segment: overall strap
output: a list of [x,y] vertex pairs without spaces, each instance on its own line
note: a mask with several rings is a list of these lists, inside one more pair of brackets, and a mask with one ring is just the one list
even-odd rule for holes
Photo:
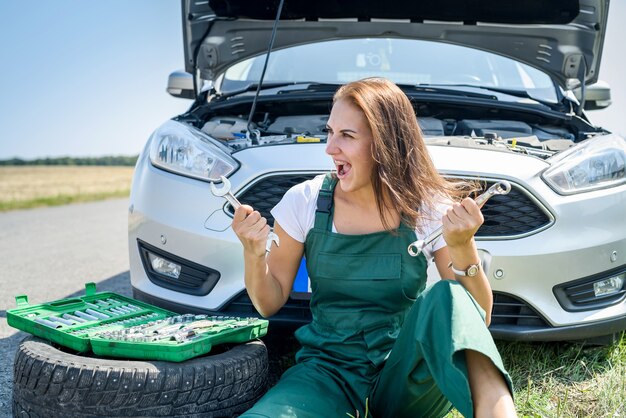
[[329,231],[333,230],[332,229],[333,199],[334,190],[337,180],[333,177],[331,173],[327,173],[324,178],[324,180],[317,199],[317,203],[314,228],[319,229],[323,229]]

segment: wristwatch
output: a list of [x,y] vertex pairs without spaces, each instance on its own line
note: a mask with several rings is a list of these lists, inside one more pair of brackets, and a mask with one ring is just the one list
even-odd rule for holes
[[452,270],[455,275],[465,277],[473,277],[477,275],[480,269],[480,263],[475,264],[471,264],[467,269],[463,270],[458,270],[453,267],[452,262],[448,263],[448,267]]

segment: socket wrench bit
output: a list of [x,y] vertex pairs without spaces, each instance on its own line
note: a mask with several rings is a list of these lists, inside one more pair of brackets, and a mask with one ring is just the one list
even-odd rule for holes
[[70,325],[75,325],[75,322],[70,320],[65,319],[54,316],[50,316],[49,318],[48,316],[48,320],[54,321],[62,324],[72,326]]
[[85,311],[86,313],[94,316],[100,319],[106,319],[110,318],[110,316],[99,312],[92,309],[86,309]]
[[75,315],[81,318],[88,320],[98,320],[98,318],[90,314],[79,311],[75,311],[74,314]]
[[48,327],[55,328],[61,328],[62,326],[62,324],[44,319],[40,318],[36,318],[35,320],[34,318],[34,322],[44,325]]
[[87,321],[84,319],[68,313],[65,313],[61,316],[66,319],[75,321],[79,323],[82,323]]

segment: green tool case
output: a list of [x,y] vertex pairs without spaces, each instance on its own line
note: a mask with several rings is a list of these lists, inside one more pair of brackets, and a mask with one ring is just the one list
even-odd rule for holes
[[187,314],[181,315],[111,292],[96,293],[95,283],[87,283],[85,297],[67,299],[31,306],[26,295],[16,296],[17,308],[7,310],[7,323],[13,327],[82,353],[90,351],[101,356],[179,362],[208,353],[214,345],[225,343],[243,343],[267,334],[268,321],[261,319]]

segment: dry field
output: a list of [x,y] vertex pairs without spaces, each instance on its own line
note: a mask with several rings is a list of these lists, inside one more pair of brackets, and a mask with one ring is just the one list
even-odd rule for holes
[[0,166],[0,211],[16,209],[64,204],[74,202],[96,200],[112,197],[119,197],[128,196],[134,167],[106,166]]

